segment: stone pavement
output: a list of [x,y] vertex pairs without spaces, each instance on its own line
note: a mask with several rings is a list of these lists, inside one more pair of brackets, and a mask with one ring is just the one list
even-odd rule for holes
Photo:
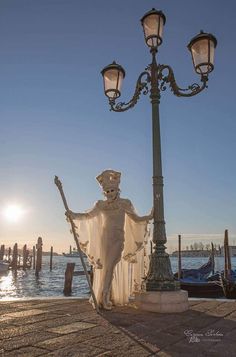
[[0,357],[25,356],[31,357],[38,356],[48,356],[65,357],[70,356],[87,357],[98,356],[109,357],[118,356],[139,357],[158,356],[162,357],[177,356],[191,357],[212,356],[236,356],[236,301],[214,300],[191,300],[189,311],[177,314],[161,314],[141,311],[131,307],[117,307],[112,311],[103,311],[100,316],[94,311],[87,300],[68,298],[70,299],[47,299],[20,301],[0,302]]

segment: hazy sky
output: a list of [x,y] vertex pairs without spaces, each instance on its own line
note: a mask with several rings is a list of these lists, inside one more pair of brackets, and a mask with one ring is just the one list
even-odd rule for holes
[[177,98],[167,89],[162,95],[160,108],[165,202],[165,215],[170,246],[175,246],[178,234],[183,234],[186,243],[191,239],[221,239],[225,228],[229,229],[231,243],[236,237],[236,159],[235,74],[235,18],[236,6],[233,0],[224,1],[201,0],[197,2],[185,0],[157,1],[129,0],[113,2],[106,0],[95,1],[65,0],[0,0],[0,11],[0,202],[2,213],[8,204],[15,203],[21,205],[27,212],[18,223],[7,222],[2,214],[0,220],[0,243],[11,244],[16,243],[33,245],[38,236],[43,236],[45,251],[52,245],[56,251],[66,251],[73,242],[64,218],[64,210],[56,187],[53,182],[55,173],[62,180],[71,210],[82,211],[90,208],[97,199],[101,199],[101,191],[95,178],[103,169],[112,168],[122,172],[121,188],[123,197],[130,197],[140,215],[148,212],[152,205],[152,174],[151,107],[148,97],[142,96],[135,108],[124,113],[110,113],[103,91],[101,68],[115,60],[126,69],[121,99],[126,101],[132,96],[137,77],[150,62],[150,55],[144,41],[140,20],[144,13],[154,7],[163,11],[167,19],[158,58],[159,62],[173,66],[179,87],[185,87],[199,80],[193,69],[190,53],[186,47],[190,39],[202,29],[215,35],[218,41],[214,71],[210,76],[208,89],[194,98]]

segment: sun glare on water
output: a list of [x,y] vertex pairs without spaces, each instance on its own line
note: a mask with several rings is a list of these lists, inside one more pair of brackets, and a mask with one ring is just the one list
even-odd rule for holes
[[13,223],[20,222],[21,221],[23,217],[25,212],[23,208],[19,205],[15,204],[10,204],[5,207],[3,211],[3,215],[6,221],[11,222],[9,223]]

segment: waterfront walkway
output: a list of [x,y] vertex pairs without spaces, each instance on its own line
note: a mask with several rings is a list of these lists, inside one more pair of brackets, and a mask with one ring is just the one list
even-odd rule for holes
[[159,356],[163,357],[176,356],[196,357],[207,356],[236,356],[236,301],[198,300],[191,300],[189,311],[178,314],[161,314],[141,311],[131,307],[125,307],[115,308],[112,312],[107,311],[99,315],[94,311],[88,301],[70,298],[71,299],[46,299],[22,301],[0,302],[0,357],[11,356],[23,357],[48,356],[65,357],[69,356],[88,357],[96,356],[105,357],[121,356],[136,357]]

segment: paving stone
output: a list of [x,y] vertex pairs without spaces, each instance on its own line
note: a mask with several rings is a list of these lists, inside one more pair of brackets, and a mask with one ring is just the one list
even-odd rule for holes
[[[137,342],[137,344],[141,345],[141,346],[149,351],[149,353],[155,353],[159,351],[160,349],[154,344],[149,343],[146,339],[143,339],[139,337],[141,336],[134,333],[130,332],[130,328],[129,330],[124,329],[126,328],[121,328],[121,331],[117,330],[119,331],[112,332],[115,333],[119,332],[121,334],[125,334],[129,339],[135,343]],[[114,338],[116,338],[115,335]],[[92,341],[91,341],[92,343],[94,342]]]
[[48,304],[44,306],[44,310],[47,311],[59,311],[61,310],[66,311],[70,310],[71,311],[79,312],[92,311],[94,310],[91,304],[82,300],[81,302],[78,300],[70,303],[67,303],[69,302],[54,304]]
[[94,357],[105,352],[110,352],[108,348],[106,349],[105,349],[98,347],[91,346],[90,344],[86,343],[81,343],[74,345],[70,346],[70,345],[66,347],[61,349],[57,349],[57,350],[44,355],[46,357]]
[[190,330],[199,329],[209,326],[217,322],[220,319],[217,317],[215,317],[204,314],[202,314],[186,322],[183,322],[182,326],[181,324],[181,329],[186,330],[186,329]]
[[55,305],[56,306],[63,305],[63,306],[75,304],[79,304],[80,305],[89,303],[87,299],[81,299],[63,298],[61,299],[51,299],[45,300],[47,299],[36,300],[32,300],[29,302],[33,305],[32,306],[36,305],[37,306],[41,305],[42,307],[45,306],[51,306]]
[[11,351],[12,352],[7,352],[4,357],[34,357],[43,355],[46,353],[48,353],[44,350],[39,348],[33,347],[26,347],[15,350]]
[[33,330],[33,332],[20,336],[16,336],[12,338],[10,338],[6,340],[1,340],[0,343],[0,349],[3,349],[7,351],[10,351],[18,348],[32,346],[37,343],[56,336],[57,335],[52,333],[46,332],[39,332],[35,333]]
[[35,346],[48,349],[49,350],[53,351],[57,349],[65,347],[69,344],[72,345],[72,344],[76,344],[80,342],[88,341],[89,344],[89,340],[99,336],[108,334],[113,333],[112,325],[110,329],[100,326],[98,326],[87,330],[83,330],[75,333],[71,333],[67,335],[63,335],[58,337],[51,338],[41,342],[35,344]]
[[234,311],[236,310],[236,302],[225,302],[221,304],[212,309],[211,309],[206,313],[212,316],[222,317],[228,315]]
[[236,350],[236,325],[233,330],[229,331],[224,334],[224,338],[227,339],[233,340],[235,343],[235,352]]
[[[207,356],[207,354],[206,354],[210,347],[211,347],[216,343],[208,341],[204,342],[205,341],[194,342],[190,342],[187,340],[182,340],[172,345],[168,346],[167,346],[161,351],[164,352],[168,355],[173,357],[182,356],[200,357]],[[158,357],[161,354],[157,353]]]
[[205,333],[208,333],[208,335],[213,334],[211,335],[218,334],[223,334],[224,337],[226,337],[228,333],[230,333],[234,331],[234,334],[236,334],[236,323],[232,321],[225,319],[220,319],[218,320],[212,324],[207,326],[208,327],[201,330]]
[[[152,346],[153,348],[152,349],[146,344],[146,340],[142,345],[142,341],[138,341],[122,333],[122,334],[115,335],[113,334],[103,335],[94,338],[89,341],[89,345],[91,346],[100,347],[105,349],[109,347],[109,348],[112,352],[112,356],[126,356],[134,356],[137,351],[137,346],[140,353],[141,350],[143,352],[143,356],[147,356],[153,353],[154,346]],[[156,351],[160,350],[155,347],[155,351]],[[132,355],[131,352],[133,349],[134,353]]]
[[[50,319],[48,318],[41,320],[35,321],[32,319],[31,323],[26,324],[29,326],[30,326],[36,330],[40,330],[49,328],[56,327],[62,325],[68,324],[73,322],[84,321],[81,318],[80,314],[75,314],[77,315],[69,315],[60,316],[56,315],[50,316]],[[19,322],[18,325],[21,326],[25,326],[25,324]],[[89,321],[85,320],[87,321],[85,322],[91,322]]]
[[23,317],[32,316],[42,314],[46,313],[45,312],[45,311],[37,309],[32,309],[30,310],[26,310],[15,312],[5,314],[1,317],[19,318]]
[[90,321],[96,321],[100,320],[102,315],[97,314],[95,311],[87,311],[85,312],[80,312],[76,314],[72,313],[70,314],[66,314],[68,315],[75,316],[81,320],[82,322],[83,320]]
[[209,348],[207,352],[207,356],[211,357],[212,356],[217,356],[222,357],[220,356],[229,357],[235,357],[236,353],[235,352],[236,348],[235,345],[235,341],[227,339],[227,341],[225,340],[219,343],[214,344],[211,348]]
[[24,335],[25,334],[32,331],[32,326],[28,325],[29,326],[12,327],[2,328],[2,326],[1,325],[0,334],[0,339],[7,339],[16,336]]
[[[148,334],[149,334],[150,330],[150,327],[144,325],[139,323],[137,323],[127,328],[127,330],[138,338],[142,338]],[[158,330],[154,330],[157,332],[162,330],[162,328],[160,325]]]
[[93,324],[85,322],[80,322],[80,321],[74,323],[60,326],[48,329],[47,331],[56,333],[61,334],[66,334],[70,333],[87,329],[97,326],[94,324]]
[[120,346],[111,352],[112,354],[109,355],[112,357],[147,357],[151,355],[152,357],[154,354],[152,352],[146,349],[141,346],[137,345],[133,346],[132,346],[127,350],[124,349],[123,346]]
[[[129,306],[117,307],[111,311],[102,311],[98,315],[87,300],[67,299],[46,300],[41,299],[24,302],[8,302],[0,303],[0,309],[3,315],[0,319],[0,357],[2,348],[6,351],[4,356],[47,356],[112,357],[119,356],[138,357],[157,356],[162,357],[189,356],[193,357],[210,356],[233,356],[234,346],[236,338],[236,304],[233,300],[228,302],[212,300],[196,300],[191,302],[189,311],[178,314],[160,314],[138,310]],[[185,335],[185,329],[191,329],[195,333],[203,333],[201,343],[190,343]],[[203,336],[209,329],[218,330],[223,334],[222,340],[217,342],[211,341],[210,336]],[[227,347],[228,355],[224,350],[223,345]]]
[[225,317],[226,320],[236,321],[236,311],[233,312],[226,316]]
[[154,332],[150,332],[149,334],[143,337],[144,341],[156,346],[160,350],[181,340],[185,337],[166,333],[162,332],[157,332],[157,334],[154,330]]
[[[9,318],[9,323],[11,323],[16,326],[19,326],[29,324],[33,324],[38,323],[42,321],[48,321],[59,318],[61,316],[56,314],[50,313],[45,313],[43,314],[38,315],[23,317],[25,318]],[[61,315],[62,318],[65,315]]]
[[0,315],[0,322],[2,326],[2,321],[4,323],[8,323],[12,322],[12,318],[13,319],[11,316],[2,315],[1,317]]
[[201,303],[201,301],[199,300],[189,300],[189,305],[190,307]]
[[194,305],[189,308],[193,311],[206,312],[207,310],[211,310],[214,309],[218,306],[222,304],[223,302],[218,301],[214,300],[211,300],[207,301],[203,301],[199,304]]
[[[196,352],[192,351],[192,353],[188,352],[187,352],[183,350],[181,352],[177,351],[172,351],[172,350],[168,352],[165,350],[166,351],[161,351],[156,354],[155,355],[155,356],[162,357],[196,357],[206,357],[206,354],[203,352],[198,351]],[[220,356],[214,356],[217,357],[222,357]]]

